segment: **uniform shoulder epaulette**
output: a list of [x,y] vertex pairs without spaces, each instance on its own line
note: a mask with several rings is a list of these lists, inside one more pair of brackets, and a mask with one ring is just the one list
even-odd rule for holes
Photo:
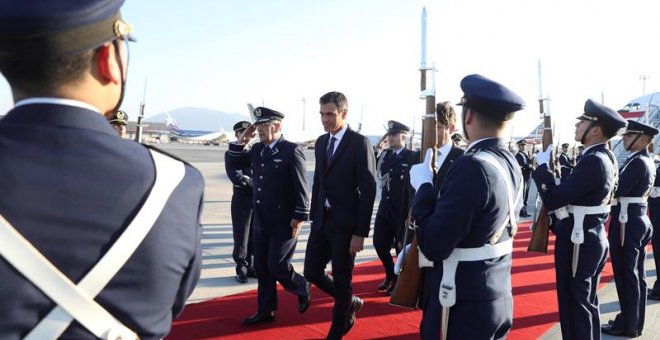
[[193,165],[184,160],[179,157],[174,155],[159,148],[155,146],[147,144],[140,144],[143,146],[148,149],[153,150],[157,152],[165,155],[172,158],[182,162],[187,165],[191,166]]
[[472,148],[463,154],[466,156],[472,157],[473,156],[478,152],[482,150],[483,149],[477,148]]

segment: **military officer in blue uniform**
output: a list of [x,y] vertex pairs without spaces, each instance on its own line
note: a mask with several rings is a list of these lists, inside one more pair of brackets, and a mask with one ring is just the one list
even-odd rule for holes
[[610,248],[611,259],[621,311],[616,317],[614,321],[601,327],[603,333],[614,335],[620,335],[634,337],[640,335],[643,329],[645,313],[647,288],[644,264],[646,257],[646,246],[651,241],[652,225],[646,213],[648,197],[651,193],[655,180],[656,172],[655,165],[648,152],[648,146],[658,132],[656,128],[628,119],[628,126],[623,135],[624,148],[631,153],[621,168],[611,214],[611,219],[608,237]]
[[377,174],[380,179],[381,197],[374,224],[373,244],[385,271],[385,279],[377,288],[377,292],[385,292],[391,295],[396,279],[391,252],[392,244],[399,244],[405,217],[401,219],[401,214],[407,214],[407,204],[402,208],[403,190],[407,189],[408,183],[404,181],[409,170],[411,151],[406,148],[405,142],[410,128],[398,121],[388,120],[387,141],[390,148],[381,153],[377,161]]
[[[232,256],[236,265],[236,274],[235,279],[240,283],[248,283],[248,276],[256,277],[253,266],[254,247],[253,243],[252,218],[253,213],[252,194],[252,170],[250,166],[240,169],[230,169],[228,165],[231,161],[228,161],[229,153],[225,153],[225,168],[228,178],[232,181],[233,187],[231,206],[232,230],[234,243]],[[252,124],[247,121],[239,121],[233,127],[236,139]]]
[[[654,265],[655,263],[656,273],[660,273],[660,166],[656,170],[656,174],[653,188],[652,188],[648,202],[649,215],[653,230],[651,243],[653,247]],[[660,280],[656,278],[656,280],[652,288],[648,290],[648,294],[647,298],[651,300],[660,300]],[[658,162],[656,155],[655,159],[656,167]]]
[[564,143],[560,146],[562,147],[562,151],[559,156],[560,176],[562,180],[566,178],[570,173],[574,167],[572,158],[568,154],[569,143]]
[[[254,210],[254,225],[255,267],[258,280],[258,306],[256,314],[241,321],[245,326],[274,320],[275,312],[278,308],[276,281],[280,283],[286,290],[298,296],[298,311],[303,314],[308,308],[311,300],[310,287],[304,277],[296,272],[291,263],[300,231],[309,214],[309,202],[307,192],[306,161],[302,147],[283,138],[281,130],[282,113],[265,107],[258,107],[254,111],[257,120],[240,135],[237,142],[230,143],[227,153],[227,168],[231,171],[252,167],[252,186]],[[247,150],[246,146],[257,131],[260,141]]]
[[575,164],[577,164],[580,160],[584,151],[585,147],[583,145],[579,145],[581,146],[578,146],[578,154],[575,158]]
[[[512,240],[516,227],[516,201],[521,198],[523,181],[519,166],[502,139],[509,121],[513,118],[515,112],[524,108],[524,101],[516,94],[504,86],[480,75],[469,75],[460,82],[464,95],[462,101],[462,120],[465,136],[469,143],[464,155],[457,159],[447,173],[438,196],[434,192],[430,162],[431,151],[427,150],[424,163],[414,165],[410,171],[411,184],[416,189],[412,212],[413,217],[419,227],[417,231],[421,251],[442,273],[439,296],[442,307],[441,318],[449,318],[440,323],[448,339],[504,339],[511,328],[513,315],[513,302],[510,271],[511,267]],[[428,339],[438,335],[426,334],[422,328],[422,338]]]
[[522,208],[519,213],[519,217],[531,217],[527,211],[527,205],[529,194],[529,190],[531,182],[531,174],[534,169],[531,161],[529,157],[525,151],[526,142],[523,138],[516,143],[518,147],[518,151],[515,156],[521,170],[523,177],[523,182],[524,186],[523,193],[523,203]]
[[[161,339],[168,334],[173,318],[180,314],[199,277],[201,268],[201,236],[200,213],[203,202],[204,177],[194,167],[154,149],[119,138],[108,122],[121,105],[128,65],[127,41],[131,40],[130,27],[120,16],[121,0],[54,1],[44,0],[7,1],[0,3],[0,71],[11,86],[15,105],[0,122],[0,213],[8,223],[0,222],[0,316],[0,338],[5,339],[56,339],[120,338]],[[16,249],[26,249],[17,260]],[[34,268],[43,268],[35,276]],[[61,289],[78,285],[78,289]]]
[[128,115],[125,111],[121,110],[117,110],[112,116],[109,120],[109,123],[121,138],[126,138],[126,132],[128,120],[129,119]]
[[584,107],[584,112],[577,120],[575,134],[575,140],[585,145],[584,155],[571,174],[558,185],[555,182],[555,177],[548,167],[552,146],[537,155],[538,167],[532,174],[542,200],[549,211],[553,211],[558,221],[553,222],[556,235],[555,254],[556,280],[561,330],[563,339],[600,339],[600,323],[597,297],[596,293],[601,273],[607,258],[608,242],[606,238],[604,224],[610,210],[610,200],[615,189],[618,169],[614,156],[606,145],[607,141],[616,135],[618,130],[626,126],[627,122],[615,111],[595,101],[587,100]]

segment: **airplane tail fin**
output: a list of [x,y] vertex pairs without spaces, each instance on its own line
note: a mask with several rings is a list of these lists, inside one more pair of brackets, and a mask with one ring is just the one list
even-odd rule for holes
[[180,126],[179,125],[173,117],[166,111],[164,111],[165,117],[165,121],[166,125],[169,130],[176,130],[180,129]]
[[249,114],[252,120],[252,122],[255,122],[257,120],[255,115],[254,114],[254,108],[252,104],[251,103],[247,103],[248,111],[249,109]]

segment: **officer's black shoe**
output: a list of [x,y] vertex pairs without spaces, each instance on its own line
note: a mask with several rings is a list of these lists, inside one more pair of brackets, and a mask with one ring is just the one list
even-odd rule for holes
[[652,300],[660,300],[660,292],[658,291],[656,291],[650,290],[647,296],[647,299]]
[[304,296],[298,296],[298,300],[299,304],[298,305],[298,310],[300,314],[305,313],[305,311],[309,308],[311,301],[311,283],[307,282],[306,285],[306,295]]
[[397,282],[396,276],[392,281],[392,283],[389,288],[385,292],[387,296],[391,296],[396,285],[396,280]]
[[610,324],[605,324],[607,325],[601,325],[601,329],[602,333],[615,336],[634,338],[641,336],[642,333],[641,330],[627,331],[624,330],[616,327],[615,326]]
[[531,215],[530,215],[525,211],[524,210],[520,212],[519,215],[521,217],[531,217]]
[[392,278],[386,277],[382,283],[377,287],[377,291],[381,293],[389,290],[391,286],[393,286],[394,279]]
[[269,312],[258,312],[254,315],[250,317],[242,319],[241,322],[244,325],[252,325],[265,322],[270,322],[274,320],[275,318],[275,314],[274,310]]
[[256,278],[257,278],[256,272],[255,272],[254,268],[249,268],[247,271],[247,277]]
[[240,273],[235,276],[236,281],[242,284],[244,284],[248,282],[248,279],[246,274],[244,274]]
[[348,333],[354,325],[356,320],[356,315],[358,311],[362,308],[363,304],[364,303],[362,299],[356,296],[353,296],[352,299],[351,303],[351,307],[349,317],[346,323],[344,331],[344,335]]

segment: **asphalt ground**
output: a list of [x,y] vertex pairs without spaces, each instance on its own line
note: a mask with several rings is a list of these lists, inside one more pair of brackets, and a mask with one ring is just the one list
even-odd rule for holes
[[[226,175],[224,164],[224,156],[227,146],[207,146],[195,144],[160,144],[156,146],[192,164],[201,171],[205,179],[204,209],[202,214],[203,236],[203,267],[200,280],[188,303],[192,303],[252,290],[257,288],[256,279],[250,278],[248,283],[240,284],[235,279],[235,266],[231,255],[233,246],[230,210],[232,185]],[[598,292],[601,315],[601,323],[605,323],[616,315],[620,309],[613,280]],[[660,302],[649,300],[647,304],[644,330],[641,339],[660,339],[660,315]],[[292,262],[297,272],[302,273],[304,257],[309,231],[309,223],[304,224]],[[369,236],[365,241],[365,250],[359,253],[356,259],[356,264],[378,259]],[[305,150],[307,165],[308,189],[310,195],[315,164],[313,150]],[[652,254],[648,254],[645,264],[648,285],[651,286],[657,277]],[[562,339],[558,322],[540,338],[542,339]],[[535,186],[531,186],[528,205],[533,208],[533,202],[536,196]],[[378,204],[378,194],[372,217],[372,224]],[[602,339],[615,339],[619,338],[602,334]]]

